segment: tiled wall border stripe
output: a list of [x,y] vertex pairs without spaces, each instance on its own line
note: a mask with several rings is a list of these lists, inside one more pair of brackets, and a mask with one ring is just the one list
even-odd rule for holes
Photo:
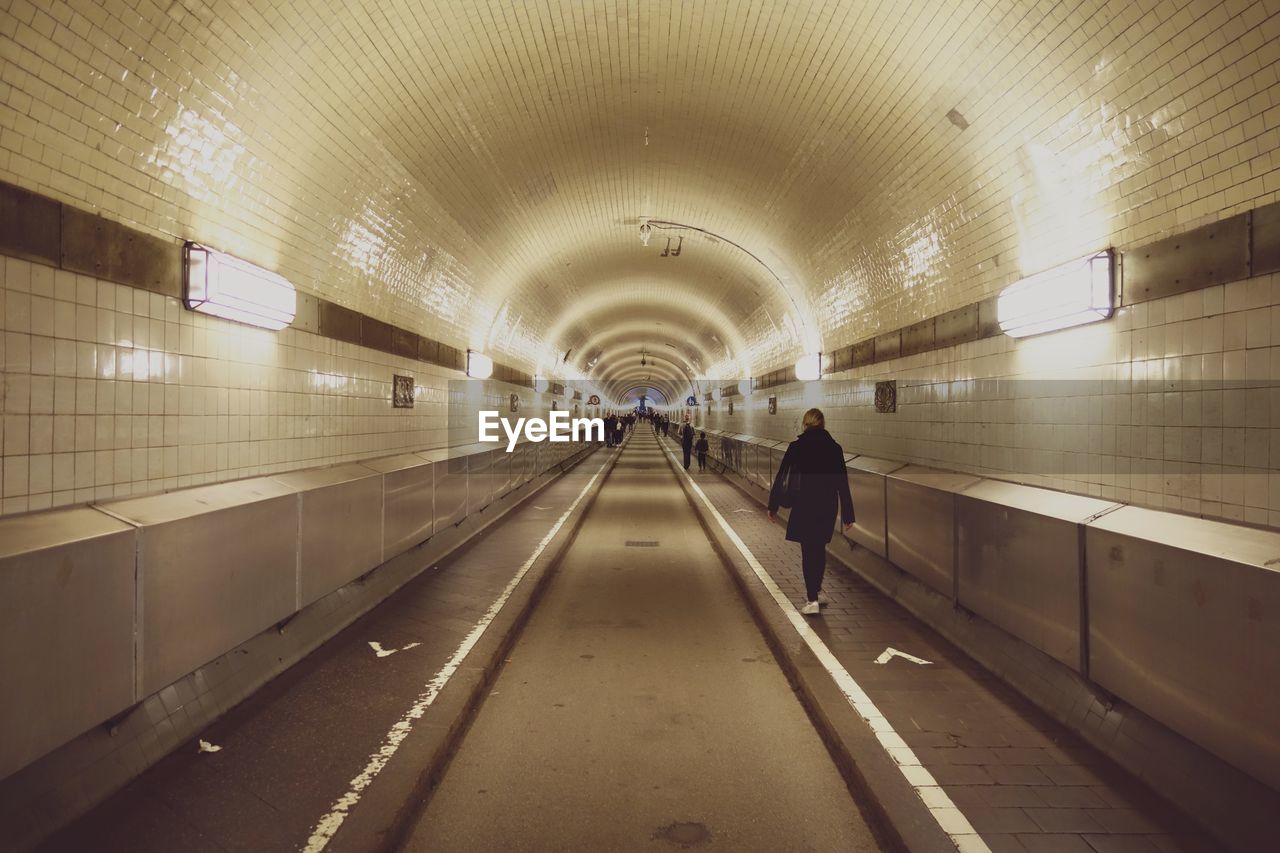
[[[1121,305],[1126,306],[1280,271],[1280,203],[1274,203],[1119,253],[1117,263]],[[902,357],[941,349],[1002,334],[996,318],[996,296],[982,300],[899,329],[869,338],[824,354],[824,375]],[[753,379],[753,388],[759,390],[793,382],[793,369],[787,365]]]
[[[0,182],[0,253],[175,298],[182,298],[182,244],[165,240],[8,183]],[[466,369],[466,351],[347,308],[320,297],[299,291],[297,315],[293,328],[395,355],[462,371]],[[516,368],[495,362],[492,379],[515,384],[532,385],[532,376]]]

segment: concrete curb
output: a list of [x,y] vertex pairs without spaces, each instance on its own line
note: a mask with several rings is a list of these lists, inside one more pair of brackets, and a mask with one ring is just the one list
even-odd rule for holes
[[[1268,817],[1280,808],[1280,794],[1140,711],[1116,699],[1054,659],[955,603],[888,561],[838,533],[826,550],[836,567],[862,579],[928,627],[965,658],[977,664],[1096,751],[1139,786],[1177,813],[1191,832],[1203,833],[1234,850],[1250,851],[1275,847],[1275,829]],[[724,482],[763,507],[768,497],[764,490],[733,472],[717,472]]]
[[955,847],[880,743],[870,726],[851,706],[815,655],[797,636],[792,626],[721,528],[700,504],[670,453],[665,455],[715,550],[719,553],[773,654],[809,716],[882,849],[900,851],[953,851]]
[[613,469],[619,454],[615,451],[602,467],[601,476],[532,567],[472,650],[465,665],[456,672],[431,705],[430,719],[415,728],[401,745],[395,761],[388,763],[329,843],[327,850],[359,852],[400,850],[443,775],[521,631],[551,581],[562,558],[578,535],[583,521]]

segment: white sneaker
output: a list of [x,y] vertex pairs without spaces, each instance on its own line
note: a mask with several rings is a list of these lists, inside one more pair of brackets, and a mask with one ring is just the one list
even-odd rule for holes
[[820,606],[818,601],[809,601],[800,608],[800,613],[803,615],[819,615],[820,611]]
[[821,605],[825,606],[831,604],[830,598],[822,591],[820,591],[817,598],[817,602]]

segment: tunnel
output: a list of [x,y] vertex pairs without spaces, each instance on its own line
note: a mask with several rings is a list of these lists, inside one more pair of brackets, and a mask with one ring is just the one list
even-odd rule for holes
[[2,0],[0,26],[0,848],[17,851],[962,851],[1268,851],[1280,845],[1280,164],[1280,7],[1272,0],[701,0]]

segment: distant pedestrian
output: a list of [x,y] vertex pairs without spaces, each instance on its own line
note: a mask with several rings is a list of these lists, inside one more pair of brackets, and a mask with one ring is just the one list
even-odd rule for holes
[[700,472],[705,471],[706,467],[706,458],[709,447],[705,431],[701,431],[700,436],[695,446],[696,454],[697,452],[698,467]]
[[832,539],[837,510],[846,531],[852,526],[855,517],[842,448],[825,429],[825,417],[819,409],[811,408],[803,416],[803,432],[787,448],[770,492],[768,514],[772,521],[780,507],[791,507],[785,539],[800,543],[807,599],[800,612],[805,615],[819,615],[821,604],[827,603],[822,587],[825,572],[826,546]]
[[684,426],[680,428],[680,449],[685,452],[685,471],[689,470],[689,457],[694,450],[694,429],[687,419]]

